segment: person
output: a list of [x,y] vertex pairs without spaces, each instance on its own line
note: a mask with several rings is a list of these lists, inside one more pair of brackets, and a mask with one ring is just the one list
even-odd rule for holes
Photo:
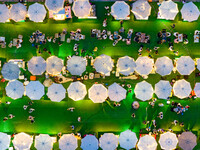
[[9,119],[11,119],[15,117],[13,114],[9,114],[8,118],[9,116]]
[[73,112],[75,109],[74,107],[71,107],[66,110]]
[[159,49],[161,47],[154,46],[154,49],[155,51]]
[[123,24],[123,20],[120,20],[120,25],[122,28]]
[[160,112],[158,116],[160,119],[163,119],[163,112]]
[[184,127],[184,122],[181,122],[180,125],[182,127]]
[[113,107],[117,107],[121,106],[121,104],[116,102],[115,101],[113,105],[115,106]]
[[31,124],[32,124],[36,121],[34,119],[31,119]]
[[23,108],[25,110],[29,107],[26,105],[24,105]]
[[70,126],[73,131],[75,127],[74,125],[73,125]]
[[78,122],[81,122],[81,117],[78,117]]
[[179,121],[175,120],[171,123],[174,124],[176,126],[178,122]]
[[155,127],[156,129],[156,121],[154,120],[152,120],[154,128]]
[[36,117],[30,116],[29,116],[27,120],[31,120],[35,118]]
[[36,110],[32,108],[30,108],[29,111],[29,113],[31,113]]
[[136,117],[135,113],[132,113],[131,117],[134,118]]
[[32,100],[31,102],[30,100],[28,103],[29,106],[33,104]]
[[171,27],[174,29],[175,27],[175,23],[174,25],[173,23]]
[[6,105],[7,103],[8,105],[12,103],[8,101],[6,101]]

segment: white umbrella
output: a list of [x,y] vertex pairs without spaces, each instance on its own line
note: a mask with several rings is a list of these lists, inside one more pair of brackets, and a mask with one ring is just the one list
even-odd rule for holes
[[59,148],[62,150],[74,150],[78,147],[78,143],[77,139],[74,135],[70,134],[64,134],[59,140]]
[[67,68],[69,72],[73,75],[77,75],[81,76],[84,71],[86,70],[87,60],[84,58],[80,56],[72,56],[72,58],[70,58],[67,62]]
[[81,100],[85,98],[83,97],[85,97],[87,93],[86,86],[82,83],[79,81],[75,81],[77,82],[72,82],[67,89],[68,94],[69,95],[67,96],[75,101]]
[[51,150],[53,147],[53,141],[49,135],[47,134],[40,134],[40,135],[35,137],[35,148],[38,150]]
[[26,87],[26,95],[32,100],[40,100],[43,95],[45,94],[44,89],[44,85],[42,84],[38,81],[30,81]]
[[160,135],[159,143],[162,149],[167,150],[174,150],[176,148],[178,141],[177,136],[176,138],[176,134],[169,132],[165,132],[167,133],[164,133]]
[[126,76],[127,76],[133,73],[136,66],[136,64],[133,58],[132,58],[128,56],[124,56],[124,57],[119,58],[117,62],[117,71],[122,74]]
[[194,148],[197,144],[197,139],[196,135],[191,132],[184,132],[178,137],[179,145],[183,150],[193,150]]
[[34,75],[41,75],[45,72],[46,68],[46,61],[40,56],[33,56],[28,62],[28,70]]
[[118,144],[118,138],[112,133],[105,133],[100,137],[99,142],[99,146],[104,150],[115,150],[117,148]]
[[125,89],[118,84],[116,83],[114,83],[108,87],[108,95],[111,101],[114,101],[119,102],[124,99],[126,99],[126,93],[127,93],[126,89]]
[[46,61],[47,65],[46,70],[49,74],[56,75],[60,74],[62,70],[62,69],[64,66],[63,67],[63,63],[62,59],[61,59],[56,56],[52,56],[48,58],[47,59]]
[[111,15],[117,20],[123,20],[127,18],[130,14],[130,7],[126,2],[122,1],[116,1],[111,7]]
[[6,134],[7,133],[4,133],[0,132],[0,149],[3,150],[9,149],[11,138],[11,136]]
[[143,57],[138,57],[138,59],[136,61],[136,66],[135,70],[141,75],[146,75],[150,74],[151,70],[152,72],[153,67],[153,63],[152,59],[151,59],[146,56],[141,56]]
[[97,72],[104,74],[106,74],[110,73],[110,72],[112,69],[114,65],[112,58],[109,56],[103,54],[97,57],[96,58],[94,62],[94,66]]
[[106,88],[101,84],[95,84],[88,90],[89,96],[89,98],[95,103],[103,103],[106,99],[108,97],[108,93]]
[[30,20],[34,21],[35,22],[41,22],[45,19],[46,15],[46,13],[47,13],[45,8],[44,5],[37,3],[33,3],[35,4],[30,5],[28,9],[28,13]]
[[12,142],[14,146],[15,149],[20,150],[26,150],[30,149],[31,146],[33,142],[33,138],[29,135],[22,132],[23,133],[19,133],[15,135],[13,140]]
[[160,80],[159,82],[155,84],[155,93],[159,99],[166,99],[171,95],[172,87],[169,82],[169,81]]
[[143,101],[145,101],[151,99],[153,95],[153,89],[152,85],[145,81],[144,81],[137,83],[134,90],[136,97],[137,98]]
[[146,135],[142,137],[140,137],[139,141],[137,145],[138,145],[139,150],[156,150],[157,148],[157,143],[155,139],[150,135]]
[[13,62],[9,62],[5,64],[4,64],[2,69],[1,72],[3,76],[6,80],[14,80],[19,78],[20,70],[17,64],[11,63]]
[[159,8],[160,18],[163,19],[170,20],[174,20],[176,16],[179,11],[178,9],[178,5],[171,0],[167,0],[169,1],[164,1],[162,2],[160,7]]
[[98,150],[99,146],[98,145],[98,139],[93,135],[86,135],[81,141],[81,148],[84,150]]
[[174,95],[181,99],[189,97],[190,94],[192,90],[191,87],[190,83],[183,79],[176,81],[174,85],[173,84],[173,89]]
[[197,68],[200,72],[200,59],[197,59]]
[[137,18],[135,19],[144,20],[148,20],[149,15],[150,17],[151,11],[151,7],[149,3],[145,0],[138,0],[132,4],[132,8],[131,10],[135,16]]
[[10,13],[8,7],[4,4],[0,4],[0,21],[1,23],[5,23],[10,17]]
[[169,75],[173,69],[173,64],[172,60],[165,56],[158,58],[155,63],[156,72],[162,76]]
[[6,89],[6,94],[7,96],[12,98],[13,99],[17,99],[22,97],[24,93],[24,88],[23,83],[17,80],[13,81],[10,81],[7,85],[5,89]]
[[55,102],[59,102],[64,99],[66,95],[66,91],[62,84],[58,84],[54,83],[48,88],[47,96],[51,99],[50,100]]
[[52,11],[57,13],[58,12],[63,9],[64,5],[64,0],[46,0],[45,3],[45,4],[49,11]]
[[182,17],[184,20],[185,21],[191,22],[197,20],[199,16],[200,13],[198,7],[192,2],[188,2],[190,3],[185,3],[182,8],[181,11]]
[[83,18],[87,17],[91,14],[90,13],[92,7],[89,1],[90,0],[77,0],[75,1],[74,2],[72,7],[73,13],[74,11],[75,16]]
[[11,6],[10,13],[10,18],[16,22],[18,22],[24,20],[25,20],[27,12],[26,7],[26,6],[21,3],[16,3],[18,4],[14,4]]
[[194,91],[197,97],[200,97],[200,82],[198,82],[195,84]]
[[182,56],[177,60],[176,65],[178,72],[182,75],[190,75],[195,69],[195,64],[193,59],[189,56]]
[[120,147],[121,147],[128,150],[131,149],[135,148],[136,144],[138,140],[136,134],[133,132],[129,130],[127,130],[125,131],[121,133],[120,132],[119,141]]

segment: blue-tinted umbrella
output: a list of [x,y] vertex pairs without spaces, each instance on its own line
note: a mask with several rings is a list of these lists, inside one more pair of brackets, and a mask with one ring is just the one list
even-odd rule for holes
[[28,70],[34,75],[41,75],[45,72],[46,68],[46,61],[40,56],[36,57],[38,56],[33,56],[28,62]]
[[56,56],[52,56],[48,58],[47,58],[46,62],[47,66],[46,65],[46,70],[48,73],[53,75],[57,75],[61,73],[62,69],[64,66],[63,67],[63,63],[62,59],[61,59]]
[[10,18],[16,22],[18,22],[24,20],[25,20],[27,12],[26,6],[21,3],[16,3],[18,4],[14,4],[11,6],[10,13]]
[[127,18],[130,14],[130,7],[126,2],[122,1],[116,1],[111,7],[111,15],[117,20],[123,20]]
[[57,12],[61,10],[62,8],[63,10],[64,4],[64,0],[46,0],[45,3],[45,4],[49,11],[52,11]]
[[44,94],[44,86],[38,81],[30,81],[28,85],[26,87],[26,95],[32,100],[40,100],[41,98]]
[[78,0],[74,1],[72,8],[73,12],[74,12],[75,16],[85,18],[83,17],[87,17],[91,14],[90,13],[92,7],[89,1],[90,0]]
[[47,95],[50,99],[50,100],[55,102],[59,102],[65,98],[66,94],[66,89],[62,86],[64,85],[60,84],[53,83],[48,89]]
[[33,3],[35,4],[30,5],[28,9],[28,13],[30,20],[34,21],[35,22],[42,22],[44,19],[46,15],[46,13],[47,13],[45,8],[44,5],[37,3]]
[[86,135],[81,141],[81,148],[84,150],[98,150],[99,146],[98,145],[98,139],[93,135]]
[[4,4],[0,4],[0,22],[5,23],[10,17],[10,13],[8,7]]
[[12,98],[13,99],[17,99],[22,97],[24,93],[24,88],[23,83],[17,80],[13,81],[10,81],[7,85],[5,89],[6,89],[6,95]]
[[13,62],[9,62],[5,64],[4,64],[2,69],[1,72],[3,76],[6,80],[14,80],[19,78],[20,70],[17,64],[11,63]]
[[171,95],[172,87],[169,82],[169,81],[160,80],[159,82],[155,84],[155,93],[158,97],[160,99],[166,99]]

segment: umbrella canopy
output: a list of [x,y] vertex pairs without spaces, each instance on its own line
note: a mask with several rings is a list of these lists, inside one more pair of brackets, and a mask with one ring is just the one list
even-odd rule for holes
[[26,7],[26,6],[21,3],[16,3],[18,4],[14,4],[11,6],[10,13],[10,18],[16,22],[18,22],[24,20],[25,20],[27,12]]
[[165,56],[158,58],[155,63],[156,72],[162,76],[169,75],[173,69],[173,64],[172,60]]
[[125,131],[121,133],[120,132],[119,141],[120,147],[121,147],[128,150],[131,149],[135,148],[136,144],[138,140],[136,134],[133,132],[129,130],[127,130]]
[[45,19],[46,15],[46,13],[47,13],[45,8],[44,5],[37,3],[33,3],[35,4],[30,5],[28,9],[28,13],[30,20],[34,21],[35,22],[41,22]]
[[144,136],[139,139],[138,146],[139,150],[156,150],[157,148],[157,143],[155,139],[151,136],[150,135],[146,135]]
[[126,93],[127,93],[126,89],[125,89],[118,84],[116,83],[114,83],[108,87],[108,95],[111,101],[114,101],[119,102],[124,99],[126,99]]
[[195,84],[194,91],[197,97],[200,97],[200,82],[199,82]]
[[193,59],[189,56],[181,56],[177,61],[176,65],[178,72],[182,75],[190,75],[195,69],[195,63]]
[[134,90],[136,97],[137,98],[143,101],[145,101],[151,99],[153,95],[153,89],[152,85],[145,81],[144,81],[137,83]]
[[105,133],[100,137],[99,142],[100,147],[104,150],[115,150],[117,148],[118,144],[118,138],[112,133]]
[[89,96],[89,98],[95,103],[103,103],[106,99],[108,96],[108,92],[106,88],[101,84],[95,84],[88,90]]
[[176,134],[169,132],[167,132],[160,135],[159,143],[162,149],[167,150],[172,150],[176,148],[178,141],[177,136],[176,138]]
[[116,1],[111,7],[111,15],[117,20],[123,20],[127,18],[130,14],[130,7],[126,2],[122,1]]
[[45,4],[49,11],[52,11],[57,13],[58,12],[63,9],[64,5],[64,0],[46,0],[45,3]]
[[90,13],[92,7],[89,1],[90,0],[78,0],[74,1],[72,8],[73,11],[75,16],[83,18],[87,17],[91,14]]
[[1,23],[5,23],[10,17],[10,13],[8,7],[4,4],[0,4],[0,21]]
[[173,87],[173,89],[174,95],[181,99],[189,97],[190,94],[192,90],[191,87],[190,83],[183,79],[181,80],[176,81]]
[[93,135],[86,135],[81,141],[81,148],[84,150],[98,150],[99,146],[98,145],[98,139]]
[[182,8],[181,11],[182,17],[184,20],[185,21],[191,22],[197,20],[199,16],[200,13],[198,7],[192,2],[188,2],[190,3],[185,3]]
[[137,18],[135,19],[144,20],[148,20],[149,15],[150,17],[151,11],[151,7],[149,3],[145,0],[139,0],[135,2],[132,4],[132,10],[131,10],[135,16]]
[[169,81],[160,80],[159,82],[155,84],[155,93],[159,99],[166,99],[171,95],[172,87],[169,82]]
[[132,58],[128,56],[124,56],[124,57],[119,58],[117,62],[117,71],[122,74],[126,76],[127,76],[133,73],[136,66],[136,64],[133,58]]
[[44,89],[44,85],[42,84],[38,81],[30,81],[26,87],[26,95],[32,100],[40,100],[43,95],[45,94]]
[[179,146],[184,150],[193,150],[193,149],[197,144],[197,139],[196,135],[195,135],[191,132],[184,132],[179,136],[178,140],[179,142]]
[[55,102],[59,102],[65,98],[66,94],[66,90],[63,86],[62,84],[58,84],[54,83],[49,87],[48,88],[47,96],[51,99],[50,100]]
[[141,75],[146,75],[150,74],[151,70],[152,72],[153,67],[153,63],[152,59],[151,59],[146,56],[141,56],[143,57],[138,57],[138,59],[136,61],[136,66],[135,70]]
[[94,66],[97,72],[104,74],[110,73],[110,72],[112,69],[114,65],[113,61],[111,57],[103,54],[104,55],[101,55],[97,57],[96,58],[94,62]]
[[12,98],[13,99],[17,99],[22,97],[24,93],[24,88],[23,83],[17,80],[13,81],[10,81],[7,85],[5,89],[6,89],[6,94],[7,96]]
[[75,101],[81,100],[85,98],[83,97],[85,97],[87,93],[86,86],[82,83],[79,81],[75,82],[72,82],[69,86],[67,90],[68,94],[68,97],[74,100]]
[[13,62],[9,62],[5,64],[4,64],[2,69],[1,72],[3,76],[6,80],[14,80],[19,78],[20,70],[17,64],[11,63]]
[[69,72],[73,75],[77,75],[81,76],[84,71],[86,70],[87,60],[84,58],[80,56],[72,56],[72,58],[70,58],[67,62],[67,68]]
[[62,69],[64,66],[63,67],[63,63],[62,59],[61,59],[56,56],[52,56],[48,58],[47,59],[46,61],[47,65],[46,70],[49,74],[56,75],[60,74],[62,70]]
[[74,150],[78,147],[78,143],[77,139],[74,135],[70,134],[64,134],[59,140],[59,148],[62,150]]
[[41,75],[45,72],[46,68],[46,61],[40,56],[33,56],[28,62],[28,70],[34,75]]
[[197,68],[200,72],[200,59],[197,59]]
[[169,1],[164,1],[162,2],[160,7],[159,8],[160,18],[163,19],[170,20],[174,20],[176,16],[179,11],[178,9],[178,5],[171,0],[167,0]]
[[4,133],[0,132],[0,149],[3,150],[9,149],[11,138],[11,136],[6,134],[7,133]]
[[35,148],[38,150],[51,150],[53,147],[53,141],[49,135],[45,134],[40,134],[40,135],[35,137]]
[[18,133],[18,134],[14,136],[14,138],[12,142],[14,146],[15,149],[20,150],[25,150],[30,149],[31,146],[33,142],[33,138],[29,135],[22,132],[23,133]]

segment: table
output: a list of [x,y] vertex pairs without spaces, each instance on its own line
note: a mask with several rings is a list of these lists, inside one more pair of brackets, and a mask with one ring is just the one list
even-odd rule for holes
[[141,33],[141,43],[144,43],[145,41],[145,33]]
[[199,43],[199,35],[194,35],[194,43]]
[[183,34],[178,34],[178,40],[179,42],[183,42]]

